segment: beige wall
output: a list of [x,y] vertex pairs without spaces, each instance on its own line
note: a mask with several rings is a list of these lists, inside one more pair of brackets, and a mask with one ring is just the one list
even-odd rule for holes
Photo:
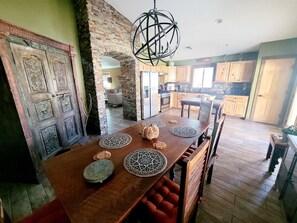
[[121,88],[121,84],[118,78],[120,76],[121,72],[121,68],[119,66],[118,68],[102,69],[102,71],[103,75],[107,73],[109,73],[112,78],[112,84],[111,82],[107,88],[108,89],[110,89]]

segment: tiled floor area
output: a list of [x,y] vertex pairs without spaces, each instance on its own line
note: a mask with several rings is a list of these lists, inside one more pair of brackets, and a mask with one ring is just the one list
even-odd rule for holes
[[[240,222],[261,223],[286,222],[284,219],[278,195],[273,186],[275,182],[276,174],[267,174],[269,162],[264,159],[266,154],[268,143],[269,133],[278,131],[277,127],[243,120],[236,118],[227,117],[220,141],[218,152],[219,156],[215,164],[215,168],[212,183],[205,187],[203,202],[200,205],[198,217],[196,222],[202,223],[219,222],[242,223]],[[39,185],[22,184],[0,183],[0,197],[4,202],[5,207],[12,220],[16,221],[22,218],[54,198],[54,195],[50,187]],[[108,117],[109,133],[113,133],[130,125],[136,122],[122,120],[122,108],[112,108],[107,110]],[[166,113],[180,116],[180,111],[176,109],[173,109]],[[197,112],[191,112],[191,118],[197,118]]]

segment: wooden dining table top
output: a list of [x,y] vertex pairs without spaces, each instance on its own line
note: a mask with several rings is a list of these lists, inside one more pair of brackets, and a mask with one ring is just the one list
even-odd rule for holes
[[[150,177],[139,177],[127,172],[123,164],[124,158],[130,153],[138,149],[145,148],[153,148],[152,142],[142,137],[139,133],[142,127],[142,120],[133,125],[118,132],[129,134],[132,138],[132,142],[128,145],[122,148],[116,149],[105,149],[99,146],[98,141],[77,147],[65,153],[47,160],[42,163],[46,174],[54,190],[57,197],[61,202],[70,220],[75,223],[98,222],[102,223],[117,222],[122,222],[136,205],[143,196],[177,161],[198,136],[199,137],[208,127],[208,124],[196,120],[166,115],[162,114],[147,120],[163,121],[167,125],[160,128],[160,132],[158,140],[167,143],[167,148],[160,151],[167,157],[167,165],[164,171],[157,175]],[[107,150],[112,153],[110,159],[114,165],[114,171],[112,175],[102,183],[90,183],[86,182],[83,176],[83,172],[86,166],[93,162],[93,157],[97,152]],[[173,135],[168,131],[171,126],[187,126],[192,127],[198,131],[197,136],[190,138],[184,138]],[[170,124],[168,120],[177,120],[177,124]]]

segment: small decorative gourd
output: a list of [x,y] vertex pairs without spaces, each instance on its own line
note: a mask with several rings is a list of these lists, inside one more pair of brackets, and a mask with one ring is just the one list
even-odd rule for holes
[[141,131],[141,134],[143,138],[146,138],[150,140],[157,138],[159,135],[159,129],[157,125],[146,125],[145,127],[144,125]]

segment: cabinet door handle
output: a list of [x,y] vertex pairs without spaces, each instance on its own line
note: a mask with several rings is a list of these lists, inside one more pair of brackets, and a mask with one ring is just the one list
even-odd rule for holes
[[258,97],[263,97],[263,95],[258,95]]

